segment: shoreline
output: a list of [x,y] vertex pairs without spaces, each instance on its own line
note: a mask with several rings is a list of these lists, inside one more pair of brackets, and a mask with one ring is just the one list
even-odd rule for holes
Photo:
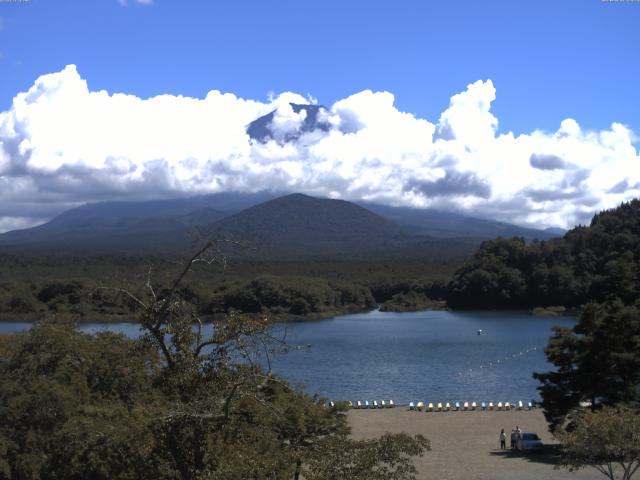
[[[399,309],[393,310],[381,308],[385,305],[381,304],[374,308],[352,309],[341,311],[318,312],[303,316],[288,314],[271,314],[274,324],[299,323],[327,320],[336,317],[357,314],[364,314],[378,311],[385,313],[409,313],[443,311],[447,311],[455,313],[470,313],[477,312],[486,313],[490,312],[501,313],[511,313],[525,314],[536,317],[577,317],[577,309],[567,309],[562,313],[542,312],[526,309],[452,309],[447,307],[423,308],[412,310]],[[126,324],[139,323],[133,314],[121,315],[90,315],[77,319],[78,324],[98,323],[109,324]],[[0,323],[33,323],[46,316],[55,315],[54,311],[40,314],[28,314],[22,315],[8,314],[0,317]],[[202,318],[207,320],[213,317],[227,315],[224,313],[206,315]],[[254,315],[257,313],[249,313],[246,315]],[[74,316],[78,314],[68,314]]]

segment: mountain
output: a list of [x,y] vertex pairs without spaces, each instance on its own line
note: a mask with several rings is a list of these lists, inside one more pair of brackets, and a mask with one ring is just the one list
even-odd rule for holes
[[279,139],[273,130],[272,124],[276,111],[271,112],[251,122],[246,129],[247,133],[252,140],[265,143],[271,140],[278,140],[283,142],[287,142],[297,140],[302,134],[310,132],[317,129],[325,132],[330,129],[330,125],[322,119],[320,113],[328,111],[325,107],[317,105],[295,104],[291,102],[291,106],[296,115],[303,111],[306,115],[300,127],[295,132],[288,132],[283,138]]
[[245,194],[226,192],[217,194],[184,198],[134,202],[106,202],[84,205],[65,212],[42,225],[28,229],[11,231],[0,235],[0,251],[32,251],[58,253],[101,253],[163,253],[180,251],[191,247],[194,228],[209,225],[224,217],[275,197],[278,193],[268,192]]
[[251,248],[241,254],[254,258],[369,258],[373,255],[410,258],[417,256],[453,257],[470,255],[483,240],[502,235],[544,239],[553,235],[549,232],[528,229],[506,224],[435,211],[367,204],[357,204],[346,201],[316,198],[301,194],[281,196],[272,192],[251,194],[227,193],[187,198],[138,202],[108,202],[85,205],[68,211],[38,227],[0,234],[0,252],[26,252],[80,254],[134,253],[171,254],[190,251],[205,238],[231,238],[248,242]]
[[487,239],[499,237],[523,237],[527,242],[535,239],[545,240],[562,235],[567,232],[561,229],[551,228],[544,230],[522,227],[502,222],[472,217],[452,212],[445,212],[436,210],[401,207],[393,207],[369,203],[358,203],[362,206],[396,223],[414,234],[440,238],[465,237],[473,237]]
[[356,254],[360,255],[366,252],[387,251],[406,246],[412,239],[403,229],[389,220],[353,203],[345,201],[311,197],[303,194],[290,194],[252,207],[214,223],[209,230],[210,236],[216,238],[233,238],[247,241],[254,248],[265,254],[286,257],[341,255]]

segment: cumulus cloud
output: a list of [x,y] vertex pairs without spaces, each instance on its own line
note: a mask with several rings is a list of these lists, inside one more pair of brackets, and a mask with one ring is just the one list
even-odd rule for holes
[[[498,120],[490,111],[497,92],[490,80],[474,82],[453,98],[436,123],[399,110],[391,92],[362,91],[322,108],[303,96],[288,91],[260,102],[213,90],[201,98],[167,95],[143,99],[128,94],[93,91],[72,64],[59,72],[41,76],[28,91],[16,94],[10,109],[0,114],[0,230],[40,222],[63,210],[86,202],[113,199],[146,199],[227,191],[296,191],[321,196],[427,208],[450,209],[515,223],[570,227],[600,209],[609,208],[640,194],[640,161],[633,132],[617,122],[601,132],[583,129],[575,119],[564,119],[555,133],[538,130],[520,135],[498,132]],[[250,139],[246,126],[269,114],[261,128],[270,135],[258,141]]]

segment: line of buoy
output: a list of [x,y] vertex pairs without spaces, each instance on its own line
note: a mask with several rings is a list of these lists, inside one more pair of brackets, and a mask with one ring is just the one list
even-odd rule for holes
[[[487,362],[480,364],[477,368],[477,370],[483,370],[487,369],[491,367],[497,366],[509,360],[520,357],[526,354],[531,353],[538,350],[538,347],[531,347],[518,352],[519,353],[513,353],[502,358],[486,363]],[[472,368],[467,369],[456,372],[456,376],[463,376],[468,374],[472,374],[475,369]]]

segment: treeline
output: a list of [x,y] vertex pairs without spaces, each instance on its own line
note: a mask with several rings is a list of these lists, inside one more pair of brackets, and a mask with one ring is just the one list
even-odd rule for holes
[[449,285],[447,295],[448,304],[454,308],[529,308],[561,305],[567,307],[576,307],[591,301],[601,302],[617,298],[626,304],[634,303],[640,293],[640,200],[633,200],[614,209],[601,212],[594,217],[589,227],[577,227],[570,231],[562,238],[528,244],[517,238],[505,239],[501,238],[485,242],[464,267],[457,271]]
[[[442,300],[446,292],[447,280],[460,264],[456,262],[304,262],[240,262],[231,262],[225,269],[210,265],[197,265],[180,293],[206,315],[216,315],[236,311],[248,313],[266,313],[276,320],[317,318],[372,309],[378,305],[387,310],[413,310],[437,305],[431,299]],[[179,268],[179,263],[166,258],[140,257],[21,257],[0,255],[0,318],[6,320],[35,319],[49,313],[70,314],[87,321],[109,321],[132,317],[136,306],[124,291],[139,296],[149,284],[160,294],[170,285],[170,278]]]

